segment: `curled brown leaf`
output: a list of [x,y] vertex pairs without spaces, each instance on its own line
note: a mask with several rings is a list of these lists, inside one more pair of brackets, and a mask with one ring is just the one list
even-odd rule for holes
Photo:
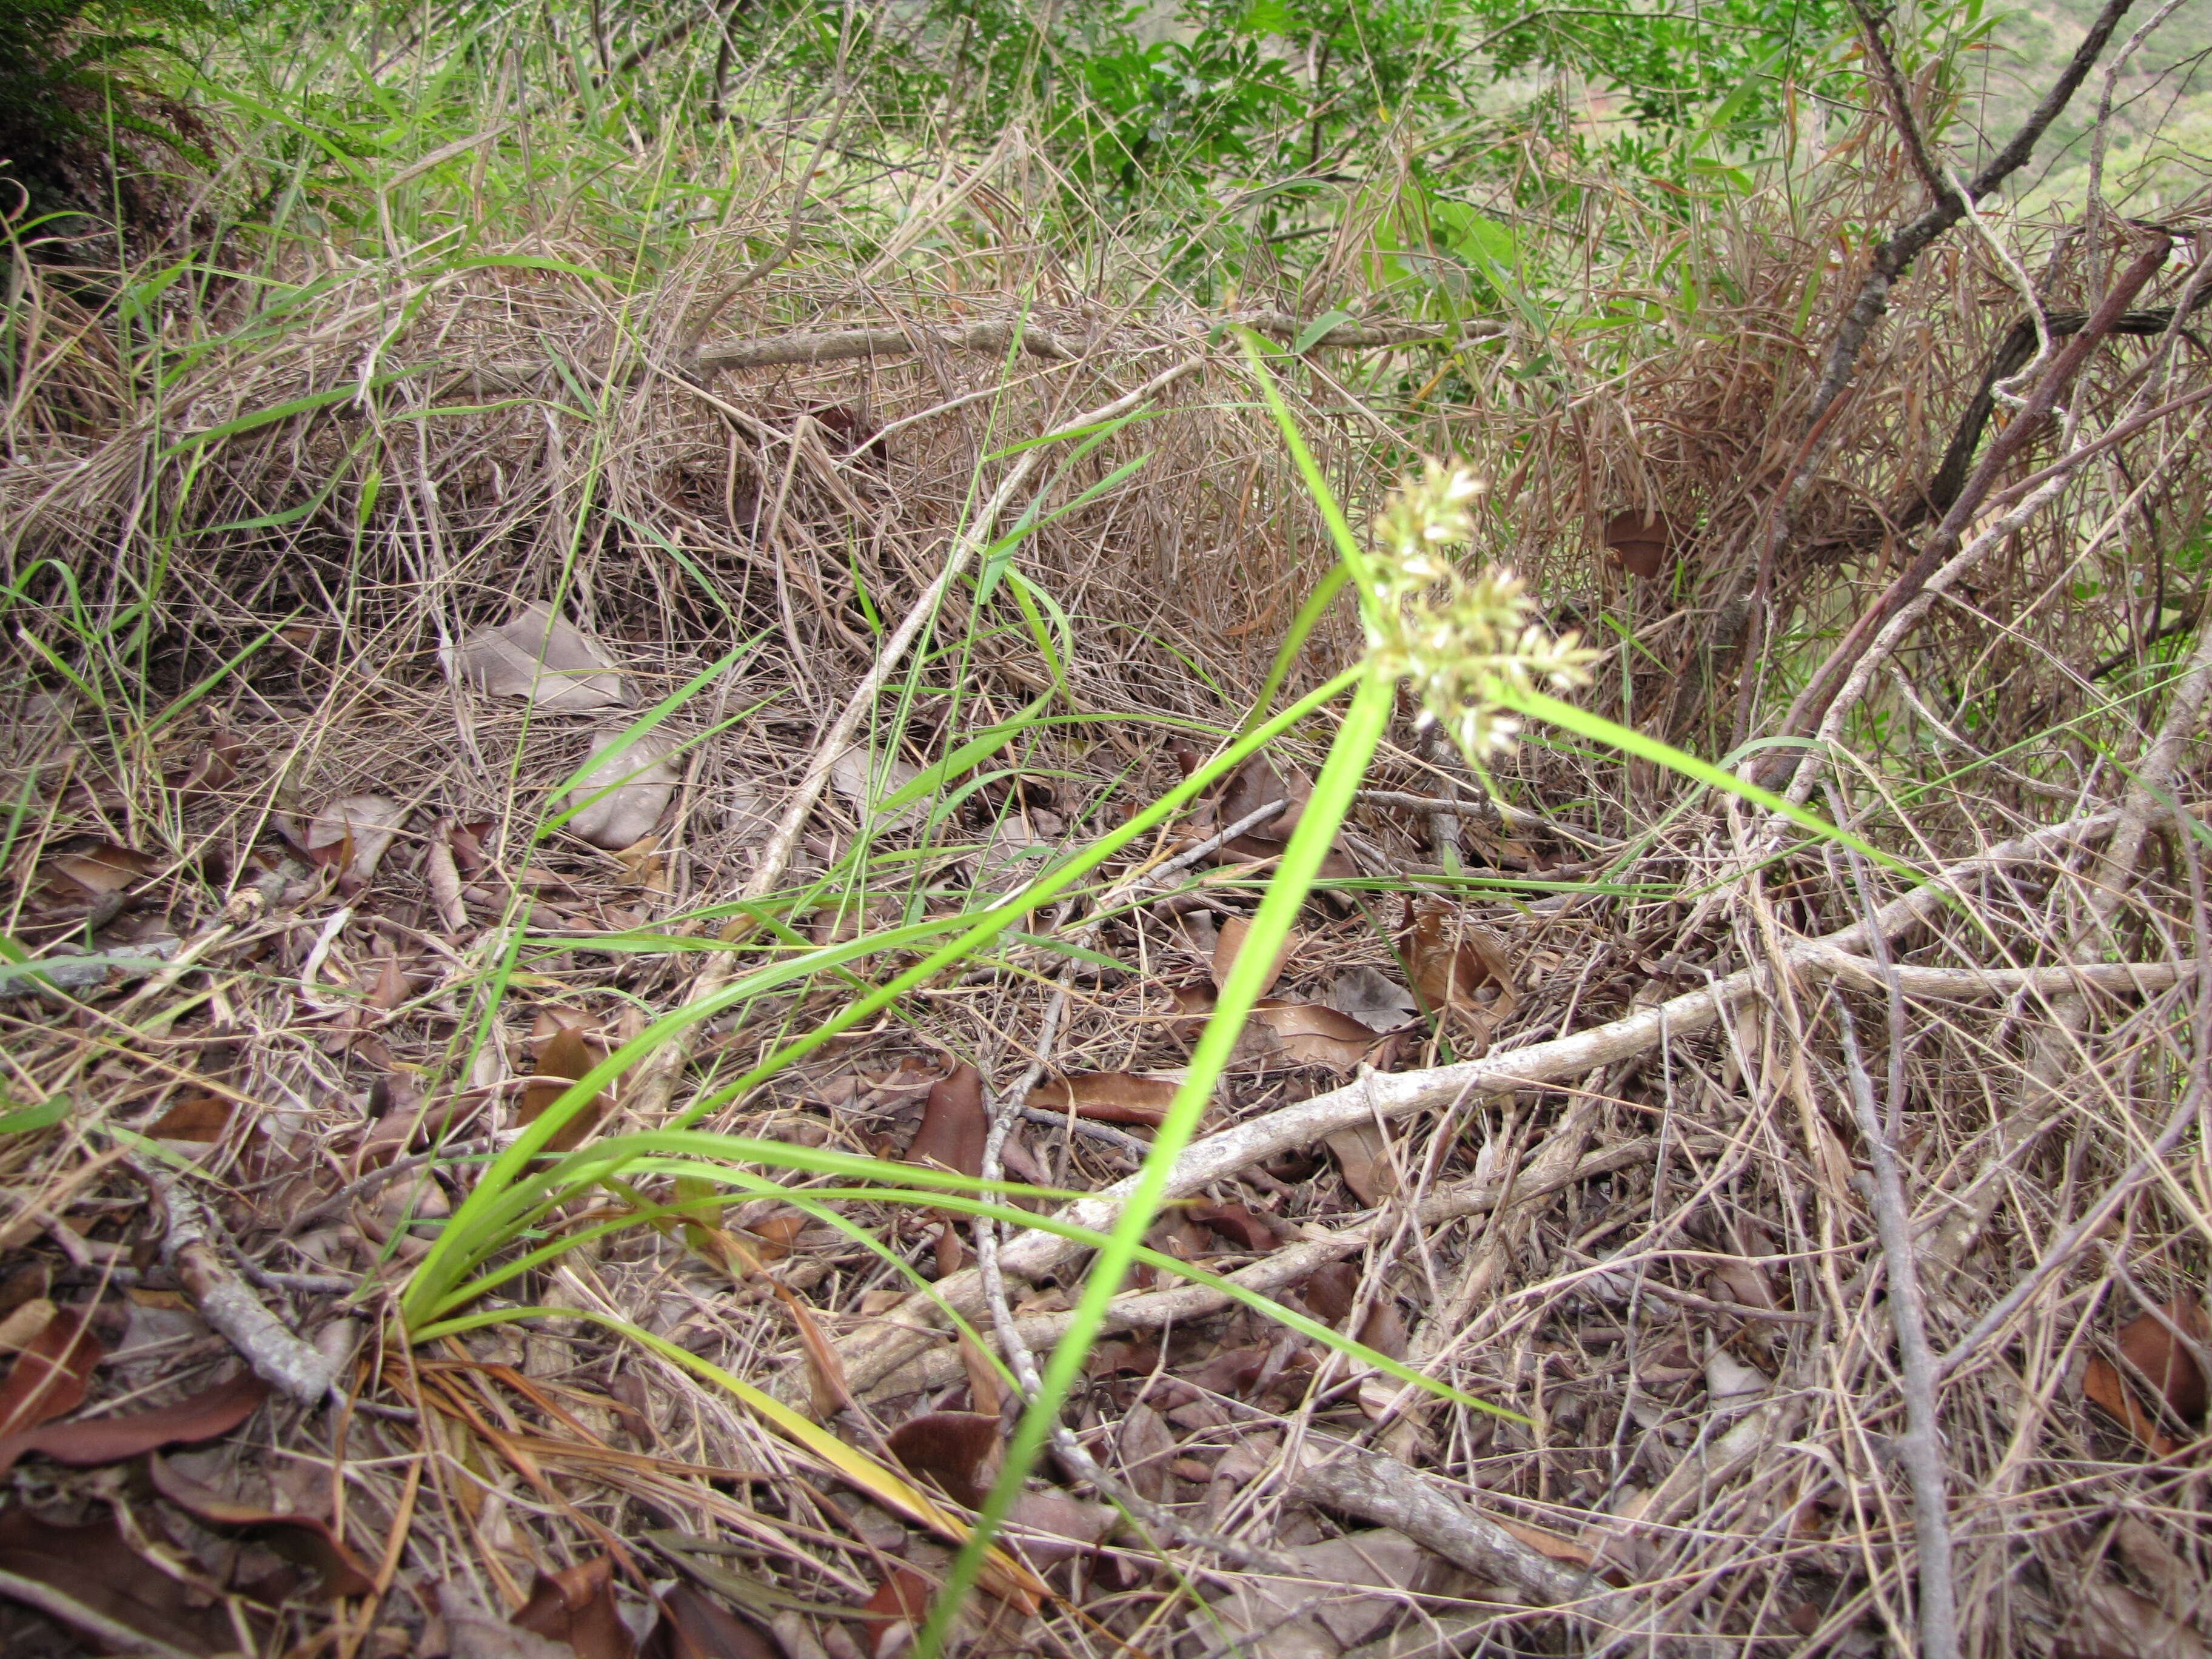
[[283,1559],[319,1574],[324,1595],[333,1598],[368,1595],[375,1586],[373,1574],[326,1522],[313,1515],[269,1511],[231,1499],[177,1470],[157,1455],[148,1461],[152,1484],[161,1495],[210,1527],[242,1532]]
[[635,1659],[636,1644],[617,1611],[613,1595],[611,1562],[605,1557],[596,1557],[553,1573],[538,1572],[527,1601],[509,1620],[513,1626],[550,1640],[567,1643],[580,1659]]
[[0,1474],[5,1474],[23,1455],[35,1452],[76,1467],[88,1467],[115,1462],[169,1445],[208,1441],[228,1432],[246,1419],[268,1395],[268,1384],[248,1370],[242,1371],[176,1404],[121,1416],[49,1424],[0,1437]]
[[105,1357],[79,1309],[57,1308],[52,1302],[41,1297],[18,1307],[0,1327],[0,1348],[15,1356],[4,1380],[0,1382],[0,1441],[74,1411],[82,1401],[93,1372]]

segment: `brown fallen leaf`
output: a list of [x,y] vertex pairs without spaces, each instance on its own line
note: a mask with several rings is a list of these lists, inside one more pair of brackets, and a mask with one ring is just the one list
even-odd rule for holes
[[[1463,923],[1450,907],[1425,904],[1418,915],[1406,950],[1414,986],[1431,1011],[1459,1016],[1481,1042],[1511,1014],[1519,1000],[1512,986],[1512,969],[1500,939],[1489,928],[1475,923]],[[1492,990],[1492,1000],[1484,1000],[1477,994]]]
[[641,1648],[643,1659],[787,1659],[781,1644],[726,1610],[701,1591],[680,1581],[662,1592],[658,1598],[660,1617]]
[[1289,840],[1310,797],[1312,783],[1304,772],[1292,767],[1285,777],[1264,754],[1255,754],[1238,767],[1224,789],[1216,812],[1216,821],[1222,829],[1238,823],[1258,809],[1279,800],[1288,803],[1283,811],[1238,838],[1278,844],[1273,851]]
[[432,837],[425,854],[424,871],[436,917],[449,935],[458,936],[468,928],[469,920],[456,848],[459,830],[450,820],[441,820]]
[[[2183,1421],[2193,1424],[2201,1419],[2207,1403],[2206,1380],[2192,1357],[2157,1316],[2147,1311],[2122,1328],[2116,1341],[2123,1356],[2158,1391],[2165,1405]],[[2121,1370],[2100,1355],[2090,1358],[2084,1379],[2084,1394],[2125,1425],[2154,1456],[2166,1457],[2179,1449],[2138,1399],[2132,1379],[2124,1379]],[[2199,1343],[2212,1334],[2203,1305],[2192,1297],[2178,1297],[2163,1307],[2167,1320]]]
[[1007,1540],[1017,1546],[1033,1567],[1041,1572],[1060,1560],[1085,1552],[1102,1541],[1115,1522],[1116,1514],[1109,1505],[1079,1500],[1065,1492],[1050,1488],[1024,1492],[1015,1501],[1007,1521]]
[[2195,1570],[2153,1527],[2132,1515],[2121,1516],[2114,1529],[2113,1540],[2123,1559],[2149,1585],[2165,1611],[2178,1619],[2200,1621],[2207,1608],[2208,1588]]
[[744,1226],[742,1230],[762,1241],[754,1251],[763,1262],[782,1259],[790,1254],[799,1235],[810,1222],[804,1212],[787,1210],[763,1217]]
[[1359,1269],[1348,1261],[1325,1262],[1307,1277],[1300,1289],[1307,1307],[1316,1318],[1332,1325],[1345,1318],[1354,1306],[1361,1276]]
[[526,697],[548,708],[571,711],[632,703],[633,699],[623,679],[604,653],[582,633],[541,601],[525,605],[505,623],[470,635],[446,657],[447,672],[491,695]]
[[1217,1231],[1249,1252],[1266,1252],[1273,1249],[1279,1242],[1279,1235],[1262,1218],[1242,1203],[1195,1205],[1188,1211],[1191,1218]]
[[325,805],[306,827],[302,847],[318,866],[339,868],[341,888],[355,891],[369,882],[408,816],[399,804],[382,795],[366,793],[342,798]]
[[574,1659],[574,1650],[565,1644],[518,1627],[485,1611],[465,1591],[449,1581],[437,1584],[435,1601],[450,1645],[450,1659]]
[[[1249,922],[1240,915],[1224,918],[1218,925],[1209,973],[1217,988],[1224,985],[1241,953],[1249,930]],[[1257,990],[1262,997],[1272,989],[1300,942],[1295,932],[1287,936]]]
[[62,896],[100,897],[122,891],[160,866],[153,856],[112,842],[103,842],[84,850],[65,854],[51,860],[46,866],[50,875],[61,878],[76,891]]
[[[887,1657],[907,1645],[902,1638],[926,1620],[934,1591],[932,1583],[914,1569],[894,1562],[890,1565],[889,1576],[857,1612],[870,1630],[869,1654]],[[947,1642],[947,1651],[962,1651],[966,1642]]]
[[1259,1060],[1266,1068],[1319,1066],[1342,1073],[1355,1069],[1374,1042],[1374,1034],[1353,1018],[1320,1004],[1285,1002],[1264,998],[1256,1004],[1239,1044],[1239,1059]]
[[185,1095],[144,1132],[153,1139],[211,1145],[222,1139],[234,1109],[234,1103],[225,1097],[201,1091]]
[[484,819],[465,822],[447,820],[444,826],[444,836],[459,873],[472,880],[483,875],[494,863],[486,841],[496,826],[495,820]]
[[1390,1154],[1390,1144],[1384,1128],[1372,1122],[1356,1124],[1325,1138],[1324,1143],[1335,1159],[1344,1181],[1363,1204],[1371,1206],[1381,1203],[1399,1188],[1398,1171]]
[[380,1012],[388,1012],[398,1008],[406,999],[410,992],[409,980],[399,958],[395,955],[381,958],[375,974],[369,982],[363,1001],[364,1008]]
[[981,1507],[996,1475],[1003,1455],[998,1417],[969,1413],[933,1412],[916,1417],[891,1431],[885,1443],[908,1471],[918,1478],[933,1478],[953,1501],[972,1509]]
[[613,1594],[611,1561],[602,1555],[553,1573],[538,1571],[527,1602],[508,1620],[515,1627],[552,1640],[568,1644],[580,1659],[634,1659],[637,1644],[617,1611]]
[[1124,1072],[1080,1074],[1042,1082],[1030,1091],[1025,1103],[1032,1108],[1063,1113],[1072,1109],[1079,1117],[1102,1121],[1156,1127],[1162,1120],[1180,1085],[1172,1079]]
[[204,1442],[228,1432],[251,1415],[268,1395],[269,1386],[249,1370],[242,1370],[229,1378],[173,1405],[122,1416],[49,1424],[0,1437],[0,1474],[5,1474],[24,1454],[35,1452],[73,1466],[88,1467],[115,1462],[169,1445]]
[[653,831],[682,778],[672,758],[683,747],[678,737],[656,730],[624,743],[623,732],[605,732],[594,738],[588,761],[567,802],[575,811],[565,827],[586,842],[610,851],[629,848]]
[[105,1357],[78,1308],[58,1308],[42,1297],[19,1306],[0,1325],[0,1352],[13,1353],[14,1360],[4,1380],[0,1382],[0,1440],[74,1411],[82,1401],[93,1372]]
[[2075,1603],[2052,1647],[2053,1659],[2206,1659],[2212,1650],[2195,1629],[2166,1613],[2154,1601],[2100,1575],[2079,1584]]
[[1708,1272],[1712,1293],[1720,1299],[1733,1301],[1745,1306],[1771,1310],[1780,1308],[1766,1271],[1759,1263],[1745,1258],[1732,1257],[1711,1264]]
[[1402,1029],[1419,1016],[1419,1004],[1409,989],[1372,967],[1357,966],[1340,974],[1322,1000],[1325,1005],[1348,1015],[1379,1035]]
[[149,1459],[148,1469],[155,1491],[204,1523],[221,1529],[238,1529],[268,1547],[279,1557],[319,1574],[322,1595],[332,1598],[368,1595],[374,1589],[374,1575],[327,1523],[312,1514],[270,1512],[232,1500],[174,1468],[158,1455]]
[[[1237,1573],[1210,1607],[1188,1615],[1191,1635],[1207,1643],[1235,1640],[1238,1655],[1296,1655],[1304,1659],[1344,1654],[1382,1636],[1404,1616],[1408,1595],[1449,1596],[1468,1593],[1474,1579],[1395,1530],[1366,1530],[1285,1552],[1299,1567],[1296,1577],[1277,1577],[1254,1572]],[[1409,1649],[1449,1651],[1422,1640]]]
[[[546,1041],[533,1067],[532,1080],[526,1085],[517,1112],[517,1122],[526,1125],[535,1121],[574,1082],[588,1074],[599,1059],[579,1029],[562,1023]],[[599,1094],[570,1117],[546,1144],[548,1152],[566,1152],[579,1146],[597,1127],[608,1108],[605,1095]]]
[[[202,1656],[236,1651],[239,1639],[225,1607],[179,1577],[158,1570],[128,1543],[113,1517],[76,1526],[51,1521],[23,1507],[13,1506],[0,1511],[0,1570],[46,1586],[89,1613],[181,1653]],[[100,1631],[86,1628],[98,1651],[112,1651]]]
[[1148,1375],[1158,1368],[1162,1356],[1157,1345],[1150,1340],[1116,1339],[1101,1344],[1092,1351],[1086,1361],[1086,1375],[1094,1378],[1128,1374]]
[[1660,574],[1665,556],[1680,540],[1680,530],[1666,515],[1647,509],[1632,509],[1612,514],[1604,526],[1604,542],[1631,574],[1649,579]]
[[1391,1359],[1404,1359],[1408,1350],[1409,1334],[1394,1297],[1386,1292],[1380,1295],[1362,1322],[1356,1340],[1364,1346]]
[[988,1128],[980,1074],[973,1065],[963,1063],[931,1087],[920,1126],[904,1156],[907,1162],[930,1164],[971,1176],[981,1175],[983,1151]]
[[1131,1486],[1141,1496],[1156,1502],[1162,1501],[1170,1478],[1170,1464],[1177,1449],[1176,1437],[1163,1416],[1151,1406],[1140,1401],[1129,1407],[1118,1432],[1117,1449],[1121,1465]]

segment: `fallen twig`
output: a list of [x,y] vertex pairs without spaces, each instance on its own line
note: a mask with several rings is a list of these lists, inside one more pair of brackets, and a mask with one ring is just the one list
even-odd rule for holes
[[1918,1560],[1918,1619],[1922,1659],[1953,1659],[1960,1652],[1943,1445],[1936,1390],[1940,1374],[1929,1341],[1909,1211],[1893,1146],[1876,1108],[1849,1009],[1837,1003],[1851,1101],[1874,1174],[1866,1185],[1888,1280],[1888,1305],[1899,1346],[1900,1385],[1906,1408],[1906,1431],[1895,1441],[1913,1491]]
[[149,1160],[131,1165],[153,1194],[163,1218],[160,1259],[174,1272],[207,1324],[231,1342],[256,1374],[304,1405],[315,1405],[331,1392],[337,1369],[332,1361],[292,1333],[231,1269],[213,1243],[214,1221],[203,1203],[187,1190],[181,1176]]
[[[1428,1227],[1491,1210],[1509,1193],[1519,1199],[1534,1199],[1628,1167],[1656,1156],[1657,1141],[1638,1137],[1585,1156],[1566,1172],[1549,1181],[1532,1181],[1525,1173],[1510,1188],[1497,1182],[1468,1182],[1431,1195],[1415,1206],[1412,1220]],[[1269,1295],[1301,1283],[1320,1267],[1356,1255],[1406,1223],[1401,1212],[1386,1211],[1331,1231],[1327,1237],[1288,1243],[1224,1279],[1242,1290]],[[1234,1304],[1231,1295],[1200,1281],[1162,1290],[1126,1292],[1107,1305],[1101,1330],[1109,1332],[1160,1328],[1222,1311]],[[962,1362],[956,1348],[938,1347],[874,1382],[870,1393],[878,1399],[946,1386],[962,1376]],[[1017,1320],[1019,1339],[1033,1349],[1057,1342],[1072,1325],[1072,1314],[1053,1311]]]
[[1594,1575],[1550,1559],[1421,1474],[1391,1456],[1347,1447],[1299,1474],[1291,1486],[1291,1495],[1394,1528],[1486,1582],[1509,1589],[1534,1605],[1571,1610],[1613,1638],[1631,1636],[1659,1643],[1644,1599],[1610,1587]]

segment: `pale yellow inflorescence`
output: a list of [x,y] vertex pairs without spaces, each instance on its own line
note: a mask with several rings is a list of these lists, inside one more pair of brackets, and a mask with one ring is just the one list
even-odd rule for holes
[[1522,583],[1507,566],[1486,566],[1470,576],[1450,550],[1472,542],[1476,530],[1468,506],[1485,487],[1467,468],[1431,462],[1418,478],[1407,478],[1390,497],[1373,524],[1369,575],[1371,602],[1366,610],[1370,650],[1380,665],[1412,682],[1423,708],[1422,721],[1438,723],[1479,770],[1487,755],[1511,749],[1519,722],[1508,710],[1525,694],[1542,689],[1568,690],[1589,681],[1582,665],[1598,653],[1579,647],[1574,631],[1555,639],[1528,617],[1533,604]]

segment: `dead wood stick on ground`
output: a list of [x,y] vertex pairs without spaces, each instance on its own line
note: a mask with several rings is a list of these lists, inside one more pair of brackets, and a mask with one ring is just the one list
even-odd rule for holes
[[[762,854],[758,864],[737,896],[740,901],[762,899],[776,887],[797,848],[807,819],[890,676],[937,615],[945,595],[978,550],[990,543],[999,519],[1046,452],[1041,446],[1026,451],[947,553],[944,566],[882,647],[878,661],[830,726]],[[629,1116],[654,1127],[665,1117],[690,1056],[696,1023],[665,1042],[642,1063],[629,1103]],[[1090,427],[1126,413],[1201,365],[1200,359],[1188,358],[1114,401],[1061,422],[1065,427]],[[720,952],[697,973],[684,1001],[695,1006],[720,994],[734,975],[733,952]]]
[[1449,812],[1457,816],[1494,819],[1508,829],[1520,832],[1558,836],[1597,853],[1620,851],[1626,843],[1597,837],[1540,814],[1492,799],[1479,798],[1449,798],[1389,790],[1361,789],[1356,795],[1357,802],[1385,809],[1425,813]]
[[306,1406],[319,1403],[331,1390],[337,1370],[332,1361],[289,1330],[229,1267],[214,1243],[214,1224],[203,1202],[187,1190],[182,1176],[150,1161],[131,1164],[153,1194],[163,1221],[160,1259],[173,1270],[209,1326],[232,1343],[257,1375]]
[[[1296,1285],[1320,1267],[1364,1250],[1401,1224],[1401,1212],[1388,1210],[1318,1237],[1287,1243],[1225,1279],[1243,1290],[1267,1295]],[[1188,1283],[1170,1289],[1126,1293],[1108,1305],[1101,1333],[1155,1328],[1220,1312],[1234,1304],[1231,1296],[1203,1283]],[[1540,1197],[1650,1159],[1658,1150],[1656,1139],[1638,1137],[1582,1158],[1572,1168],[1549,1179],[1524,1173],[1510,1189],[1516,1200]],[[938,1347],[877,1381],[871,1393],[877,1399],[948,1386],[964,1374],[957,1348]],[[1496,1182],[1468,1182],[1435,1194],[1415,1206],[1413,1220],[1425,1228],[1494,1208],[1507,1189]],[[1056,1343],[1070,1328],[1073,1314],[1057,1311],[1019,1318],[1015,1326],[1021,1340],[1033,1350]],[[1695,1139],[1676,1143],[1693,1151],[1701,1146]]]
[[[1111,344],[1115,349],[1164,349],[1181,344],[1189,332],[1224,325],[1246,328],[1276,339],[1296,339],[1310,324],[1284,313],[1256,312],[1218,318],[1196,317],[1109,342],[1087,340],[1019,319],[1000,319],[939,329],[885,327],[801,332],[702,346],[693,360],[701,374],[772,367],[804,367],[842,361],[905,357],[925,349],[1000,355],[1018,346],[1024,354],[1053,362],[1078,362],[1097,345]],[[1379,349],[1454,336],[1467,340],[1494,337],[1506,331],[1504,324],[1480,321],[1456,331],[1435,324],[1385,320],[1364,324],[1346,321],[1328,331],[1307,348]],[[468,369],[458,377],[467,388],[482,392],[513,392],[536,385],[556,367],[550,361],[498,361]],[[638,366],[613,370],[612,378],[623,384],[636,377]]]
[[[1395,1074],[1365,1073],[1346,1086],[1202,1138],[1186,1148],[1169,1177],[1166,1196],[1179,1197],[1274,1155],[1358,1124],[1400,1117],[1469,1097],[1569,1079],[1613,1061],[1648,1053],[1662,1041],[1700,1033],[1763,984],[1765,969],[1747,969],[1666,1002],[1595,1028],[1451,1066]],[[1789,960],[1809,979],[1825,975],[1826,953],[1863,949],[1873,925],[1892,938],[1932,915],[1975,877],[2034,858],[2111,827],[2119,814],[2107,811],[2039,830],[1952,866],[1876,912],[1873,918],[1789,949]],[[971,1318],[983,1310],[981,1284],[973,1269],[964,1269],[848,1335],[838,1346],[848,1380],[856,1393],[863,1392],[939,1340],[940,1299]],[[1054,1235],[1030,1231],[1004,1248],[1001,1267],[1016,1277],[1035,1280],[1082,1254],[1083,1247]],[[1063,1218],[1097,1231],[1109,1230],[1135,1180],[1133,1176],[1065,1208]]]
[[1894,1149],[1878,1112],[1849,1009],[1839,1000],[1836,1004],[1852,1103],[1873,1172],[1867,1188],[1889,1285],[1887,1301],[1898,1342],[1900,1384],[1906,1407],[1906,1429],[1896,1443],[1913,1492],[1918,1567],[1917,1610],[1922,1659],[1957,1659],[1959,1645],[1944,1451],[1937,1389],[1939,1374],[1928,1338],[1909,1209]]
[[1505,1588],[1534,1605],[1571,1610],[1612,1636],[1656,1639],[1644,1598],[1613,1589],[1590,1573],[1551,1560],[1429,1478],[1395,1458],[1347,1447],[1297,1475],[1290,1488],[1293,1496],[1395,1529],[1485,1582]]

